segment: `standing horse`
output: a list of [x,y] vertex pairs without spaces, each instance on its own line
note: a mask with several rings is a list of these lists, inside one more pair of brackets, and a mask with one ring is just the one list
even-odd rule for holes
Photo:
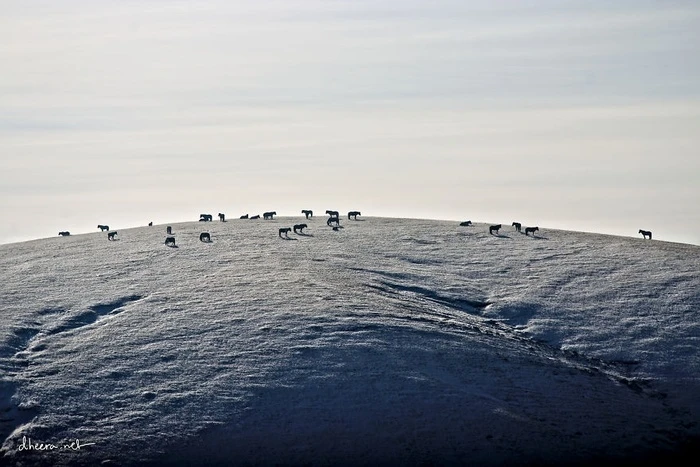
[[223,213],[218,213],[219,220],[222,222],[225,222],[225,214]]
[[358,215],[361,215],[361,212],[357,211],[351,211],[349,212],[348,213],[348,219],[353,218],[356,220]]
[[526,227],[525,230],[525,234],[527,235],[530,233],[532,233],[534,237],[534,234],[537,231],[539,231],[539,228],[537,227]]
[[210,214],[200,214],[200,218],[199,221],[202,222],[211,222],[213,218],[214,217]]
[[640,228],[639,233],[643,235],[643,236],[645,240],[648,236],[648,240],[649,238],[651,241],[652,237],[652,232],[650,231],[646,231],[641,229]]
[[109,226],[105,225],[97,225],[97,229],[98,227],[102,232],[106,231],[110,231]]
[[174,247],[176,243],[175,240],[175,238],[171,236],[165,238],[165,245],[168,246],[172,246]]
[[209,233],[205,232],[203,232],[202,234],[201,232],[199,239],[203,242],[211,242],[211,238]]
[[512,226],[514,226],[516,231],[521,232],[521,223],[515,222],[514,223],[513,221]]
[[267,212],[263,213],[263,218],[267,220],[268,219],[273,219],[273,216],[277,214],[275,211],[270,211],[272,212]]
[[172,235],[172,228],[171,226],[167,226],[166,229],[166,233],[170,235]]
[[108,232],[107,237],[109,241],[114,241],[115,239],[115,234],[116,236],[118,232],[116,231],[112,231],[114,232]]
[[288,227],[284,228],[280,228],[279,231],[279,237],[283,239],[282,235],[284,232],[285,237],[288,238],[288,234],[292,229]]
[[337,225],[335,226],[339,226],[340,222],[339,217],[337,216],[331,216],[327,221],[327,225],[330,226],[334,223]]
[[326,210],[326,214],[327,214],[331,217],[339,217],[339,212],[337,211],[330,210]]
[[313,217],[313,211],[311,210],[302,210],[301,213],[305,215],[306,219],[310,219],[308,218]]
[[497,225],[493,225],[489,227],[489,233],[492,234],[495,230],[496,234],[500,233],[498,232],[502,226],[503,225],[499,224]]
[[306,228],[307,228],[307,224],[303,223],[304,224],[297,224],[293,226],[293,229],[294,233],[303,233],[303,229]]

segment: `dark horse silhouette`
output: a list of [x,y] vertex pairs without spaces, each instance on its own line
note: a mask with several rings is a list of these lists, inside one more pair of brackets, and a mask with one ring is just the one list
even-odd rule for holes
[[168,234],[172,234],[172,228],[171,226],[167,226],[166,229],[166,233]]
[[97,225],[97,228],[104,232],[104,231],[108,231],[110,230],[108,225]]
[[260,215],[253,215],[255,216],[252,216],[248,219],[260,219]]
[[175,246],[175,238],[171,236],[167,237],[166,237],[165,241],[165,245],[170,245]]
[[222,222],[225,222],[225,214],[223,213],[218,213],[219,220]]
[[497,235],[498,233],[498,232],[502,226],[503,225],[499,224],[497,225],[493,225],[489,227],[489,232],[491,235],[495,231]]
[[148,225],[149,226],[153,226],[153,222],[149,222]]
[[240,216],[239,220],[240,219],[247,219],[249,218],[248,214],[247,214]]
[[279,237],[282,238],[282,234],[284,233],[285,237],[288,237],[288,234],[292,229],[288,227],[284,228],[280,228],[279,231]]
[[527,235],[530,233],[532,233],[534,237],[534,234],[537,231],[539,231],[539,228],[537,227],[526,227],[525,230],[525,234]]
[[211,222],[213,218],[214,217],[210,214],[200,214],[200,218],[199,221],[202,222]]
[[201,232],[199,239],[203,242],[211,242],[211,238],[209,233],[205,232],[203,232],[202,234]]
[[305,215],[306,219],[310,219],[308,218],[313,217],[313,211],[311,210],[302,210],[301,213]]
[[70,236],[70,232],[66,231],[62,231],[57,234],[60,236]]
[[512,225],[513,226],[515,227],[516,231],[521,232],[521,223],[515,222],[513,222]]
[[327,221],[327,225],[330,226],[334,223],[337,225],[335,226],[339,226],[340,222],[339,217],[337,216],[331,216]]
[[293,229],[294,233],[303,233],[303,229],[308,227],[307,224],[303,223],[304,224],[297,224],[293,226]]
[[353,218],[356,220],[358,215],[361,215],[361,212],[357,211],[351,211],[349,212],[348,213],[348,219]]
[[107,236],[108,240],[112,241],[115,240],[115,234],[116,236],[118,232],[116,231],[112,231],[114,232],[108,232]]
[[648,237],[651,241],[652,237],[652,232],[650,231],[646,231],[641,229],[640,228],[639,233],[642,234],[645,239]]
[[468,221],[461,222],[459,225],[462,226],[468,226],[472,225],[472,222],[468,220]]
[[337,211],[330,210],[326,210],[325,213],[329,215],[331,217],[339,217],[339,212]]
[[266,219],[273,219],[273,216],[277,214],[275,211],[270,211],[272,212],[267,212],[263,213],[263,218]]

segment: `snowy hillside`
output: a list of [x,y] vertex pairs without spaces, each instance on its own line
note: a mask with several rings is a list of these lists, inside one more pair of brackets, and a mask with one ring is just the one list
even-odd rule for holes
[[[257,464],[391,465],[612,462],[675,456],[700,437],[700,246],[542,229],[533,238],[504,225],[499,235],[489,235],[487,223],[463,227],[454,222],[361,217],[356,221],[341,218],[341,229],[332,230],[321,215],[305,221],[303,217],[172,224],[176,248],[164,246],[165,225],[119,230],[114,242],[103,232],[0,245],[0,463],[15,465]],[[306,234],[279,238],[277,229],[307,222]],[[212,243],[198,241],[203,230],[211,232]]]

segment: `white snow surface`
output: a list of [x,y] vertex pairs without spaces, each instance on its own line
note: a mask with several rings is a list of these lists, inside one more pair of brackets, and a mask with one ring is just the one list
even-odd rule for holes
[[[177,248],[165,247],[165,225],[118,230],[116,242],[102,232],[0,245],[0,462],[9,465],[429,465],[577,464],[679,458],[700,436],[700,246],[542,228],[533,238],[504,224],[499,235],[489,235],[487,223],[463,227],[448,221],[359,217],[333,231],[319,214],[310,220],[295,217],[172,224]],[[305,234],[279,238],[278,228],[307,223]],[[56,445],[50,450],[27,449],[27,442]],[[210,231],[212,243],[199,242],[199,232]],[[66,443],[82,442],[80,450],[65,449]]]

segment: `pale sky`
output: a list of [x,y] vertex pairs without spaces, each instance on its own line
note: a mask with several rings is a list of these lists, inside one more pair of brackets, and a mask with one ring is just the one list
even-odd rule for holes
[[280,216],[301,215],[301,209],[359,211],[365,216],[414,217],[524,225],[634,236],[640,228],[653,231],[655,239],[700,244],[700,2],[602,1],[332,0],[108,1],[88,0],[0,1],[0,244],[58,235],[58,231],[97,232],[96,224],[108,224],[114,229],[199,219],[199,213],[226,213],[229,218],[275,210]]

